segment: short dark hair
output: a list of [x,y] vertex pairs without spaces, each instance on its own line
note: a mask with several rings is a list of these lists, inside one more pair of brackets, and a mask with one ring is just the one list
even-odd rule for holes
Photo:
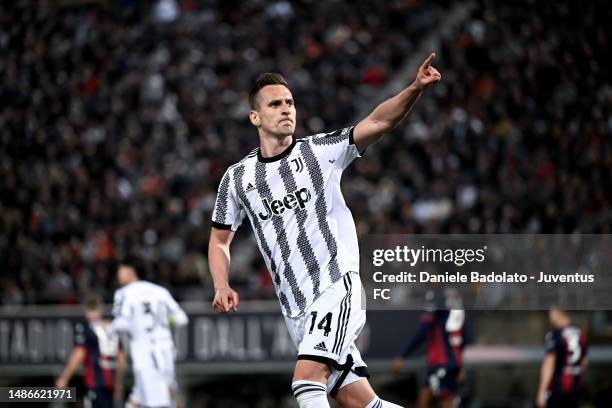
[[143,259],[138,256],[132,255],[128,255],[123,257],[119,263],[119,266],[126,266],[131,267],[139,278],[143,278],[144,277],[146,267]]
[[266,86],[271,85],[283,85],[289,89],[289,86],[286,80],[281,74],[275,73],[264,73],[259,76],[255,82],[249,94],[249,102],[251,110],[255,110],[259,109],[259,100],[258,96],[260,90]]
[[88,293],[85,297],[84,301],[84,305],[85,309],[89,311],[101,309],[103,306],[103,301],[101,296],[97,294],[93,293]]

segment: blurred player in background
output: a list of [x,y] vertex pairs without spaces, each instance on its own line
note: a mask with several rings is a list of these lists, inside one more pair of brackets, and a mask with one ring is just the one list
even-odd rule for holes
[[549,317],[553,330],[546,334],[546,355],[541,368],[540,383],[537,396],[537,406],[553,408],[566,407],[579,407],[581,395],[583,390],[584,376],[588,364],[587,355],[587,341],[586,334],[579,328],[571,324],[570,316],[566,311],[559,308],[552,308],[549,313]]
[[85,407],[102,408],[113,408],[113,399],[121,401],[123,392],[123,375],[126,365],[125,353],[121,349],[117,335],[108,334],[106,328],[110,322],[103,320],[103,303],[101,297],[92,294],[87,296],[84,303],[86,321],[76,326],[75,345],[68,362],[61,375],[56,379],[56,387],[61,388],[67,387],[79,366],[84,365],[84,384],[86,388]]
[[290,334],[298,350],[298,360],[295,367],[292,388],[300,408],[329,408],[327,392],[343,407],[368,408],[398,407],[379,399],[367,380],[367,367],[354,343],[365,323],[365,312],[361,305],[361,282],[359,276],[359,253],[355,223],[341,193],[340,180],[343,170],[368,147],[397,126],[408,113],[424,89],[439,81],[441,75],[431,64],[435,56],[433,52],[419,68],[415,81],[399,94],[383,102],[369,115],[355,126],[299,139],[295,139],[296,111],[293,97],[285,79],[278,74],[265,74],[259,77],[249,95],[251,123],[259,130],[260,146],[238,163],[229,167],[221,181],[214,212],[209,249],[209,264],[215,287],[214,309],[219,312],[236,311],[239,305],[239,295],[229,286],[230,246],[234,233],[247,215],[251,223],[262,254],[272,278]]
[[[437,400],[440,407],[445,408],[454,407],[458,403],[459,383],[463,381],[464,374],[462,366],[463,362],[463,350],[468,338],[468,333],[465,322],[465,311],[460,309],[446,310],[441,307],[436,307],[432,304],[429,311],[424,312],[421,316],[420,324],[415,334],[406,346],[400,357],[396,358],[393,364],[393,372],[399,373],[404,364],[405,358],[418,349],[421,344],[427,342],[427,373],[426,382],[420,392],[417,407],[424,408],[432,406],[432,399]],[[453,304],[452,298],[445,298],[444,304],[446,309]],[[436,300],[430,299],[435,304]],[[459,302],[454,306],[460,306]]]
[[129,334],[130,351],[135,379],[134,386],[126,407],[182,407],[178,397],[174,366],[175,352],[171,326],[185,326],[188,322],[188,317],[171,295],[167,289],[149,282],[140,280],[137,270],[138,261],[121,263],[118,270],[118,280],[121,287],[115,292],[113,311],[114,319],[110,327],[111,332],[125,332]]

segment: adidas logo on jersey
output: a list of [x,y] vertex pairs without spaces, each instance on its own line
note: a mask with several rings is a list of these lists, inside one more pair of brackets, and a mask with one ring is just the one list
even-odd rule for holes
[[253,184],[249,182],[246,187],[245,192],[247,193],[256,189],[256,188]]
[[293,209],[300,210],[305,208],[305,203],[311,200],[311,192],[306,188],[301,188],[285,195],[282,200],[274,200],[270,201],[265,197],[262,202],[265,209],[265,213],[258,213],[259,218],[264,221],[269,219],[273,216],[279,216],[286,210]]
[[328,351],[324,342],[320,342],[320,343],[314,346],[314,349],[319,351],[328,352]]

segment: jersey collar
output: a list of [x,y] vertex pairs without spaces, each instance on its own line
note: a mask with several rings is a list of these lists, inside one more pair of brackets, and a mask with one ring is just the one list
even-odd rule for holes
[[291,153],[292,149],[295,147],[296,143],[296,139],[294,136],[292,139],[292,143],[282,152],[274,156],[268,157],[263,157],[261,153],[261,148],[258,148],[257,152],[257,156],[258,160],[259,161],[263,163],[269,163],[277,161],[282,159]]

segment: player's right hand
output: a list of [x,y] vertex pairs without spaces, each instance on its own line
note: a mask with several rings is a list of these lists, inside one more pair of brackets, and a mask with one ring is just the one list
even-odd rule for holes
[[56,379],[55,386],[57,388],[65,388],[68,386],[68,382],[64,377],[60,377]]
[[238,293],[233,290],[229,287],[216,289],[215,295],[212,306],[215,311],[222,313],[226,313],[232,311],[237,311],[239,304],[239,297]]
[[545,390],[543,391],[539,391],[536,398],[536,407],[541,408],[542,408],[546,407],[547,399],[547,394]]

